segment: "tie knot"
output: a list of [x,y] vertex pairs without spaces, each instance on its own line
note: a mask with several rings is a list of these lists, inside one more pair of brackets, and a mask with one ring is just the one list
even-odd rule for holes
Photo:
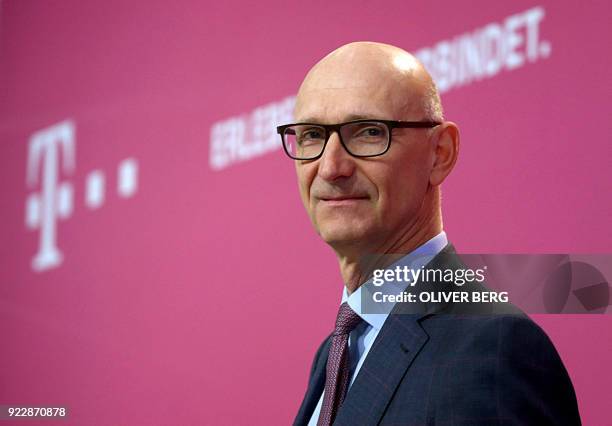
[[349,334],[361,321],[361,317],[351,309],[347,302],[343,302],[340,306],[336,321],[336,325],[333,335]]

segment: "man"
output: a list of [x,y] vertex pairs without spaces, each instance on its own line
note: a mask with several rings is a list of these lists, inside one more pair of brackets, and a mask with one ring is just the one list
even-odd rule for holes
[[[345,45],[326,56],[310,70],[299,89],[295,111],[296,124],[278,127],[285,151],[295,162],[301,198],[317,233],[336,253],[345,286],[334,332],[323,341],[315,356],[306,393],[294,425],[459,425],[580,424],[575,394],[564,366],[549,339],[538,326],[510,305],[478,304],[461,311],[456,304],[445,302],[425,303],[415,309],[410,303],[394,303],[391,312],[375,313],[361,308],[374,270],[394,264],[410,265],[416,271],[419,267],[457,269],[462,266],[442,228],[440,186],[456,164],[459,148],[459,130],[454,123],[443,120],[441,104],[434,83],[425,69],[412,55],[396,47],[378,43],[361,42]],[[471,291],[487,289],[477,282]]]

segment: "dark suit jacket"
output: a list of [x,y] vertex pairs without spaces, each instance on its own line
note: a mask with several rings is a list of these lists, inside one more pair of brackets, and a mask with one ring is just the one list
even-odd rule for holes
[[[420,313],[402,313],[407,304],[397,303],[382,327],[337,415],[334,425],[434,425],[438,426],[531,425],[581,425],[575,395],[570,379],[554,346],[542,329],[511,304],[471,304],[467,306],[446,303],[431,303]],[[326,363],[331,341],[329,335],[316,352],[306,393],[293,425],[307,425],[324,388]],[[464,267],[451,244],[428,264],[428,268],[457,268]],[[464,285],[460,290],[487,290],[476,283]]]

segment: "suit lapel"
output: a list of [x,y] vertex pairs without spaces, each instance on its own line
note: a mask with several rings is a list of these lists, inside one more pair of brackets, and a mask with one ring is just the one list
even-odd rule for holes
[[311,375],[305,397],[301,405],[293,424],[294,426],[303,425],[307,425],[318,402],[324,389],[326,376],[326,367],[329,350],[331,343],[331,338],[328,337],[324,344],[323,344],[315,361],[314,369]]
[[412,315],[390,315],[382,328],[350,389],[333,425],[354,425],[357,418],[360,424],[378,424],[396,388],[410,365],[429,337],[417,322],[418,316]]
[[[349,391],[333,425],[354,425],[357,418],[360,424],[378,424],[386,409],[397,387],[415,358],[429,339],[427,334],[419,323],[421,319],[446,309],[447,303],[424,303],[416,309],[412,304],[397,303],[382,327],[356,378]],[[428,264],[426,268],[456,268],[461,266],[453,246],[449,244]],[[447,287],[453,284],[438,283],[434,285]],[[418,282],[411,290],[416,291],[420,288]]]

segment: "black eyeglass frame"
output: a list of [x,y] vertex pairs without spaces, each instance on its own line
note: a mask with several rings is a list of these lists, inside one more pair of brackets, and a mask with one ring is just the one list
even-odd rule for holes
[[[338,133],[339,139],[342,145],[348,154],[354,157],[361,158],[375,157],[383,155],[389,150],[392,140],[392,130],[395,128],[433,128],[443,123],[435,121],[401,121],[391,120],[369,119],[360,119],[336,124],[325,124],[305,122],[300,122],[277,126],[277,133],[280,135],[283,148],[286,154],[291,158],[295,160],[308,161],[315,160],[321,157],[333,132]],[[389,139],[386,149],[382,152],[378,154],[368,155],[357,155],[350,152],[342,138],[340,130],[343,126],[350,124],[367,123],[367,122],[382,123],[387,127]],[[299,125],[311,125],[320,127],[325,129],[326,137],[320,154],[314,157],[308,158],[296,158],[290,154],[285,143],[285,130],[290,127]]]

